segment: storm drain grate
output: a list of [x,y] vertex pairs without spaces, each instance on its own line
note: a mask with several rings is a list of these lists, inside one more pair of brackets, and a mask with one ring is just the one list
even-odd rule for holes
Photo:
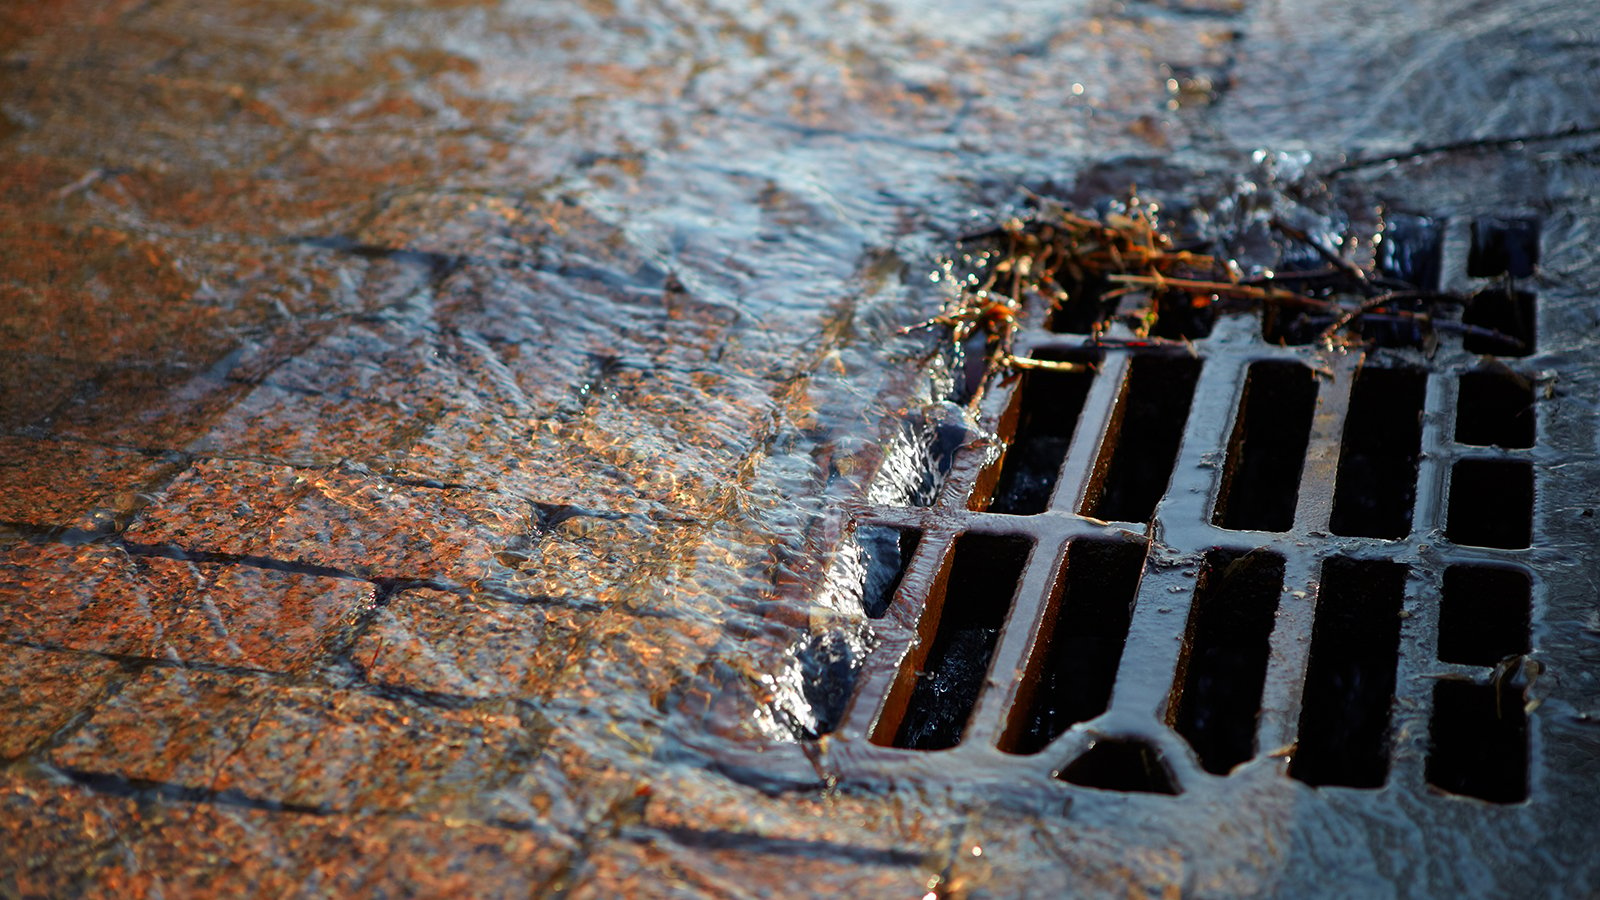
[[[1516,362],[1536,348],[1536,297],[1525,287],[1539,256],[1537,220],[1487,217],[1466,223],[1393,215],[1375,261],[1377,270],[1435,288],[1442,273],[1465,272],[1474,289],[1425,336],[1416,317],[1375,315],[1358,325],[1366,349],[1331,350],[1314,340],[1334,319],[1321,311],[1275,308],[1219,317],[1155,296],[1169,341],[1093,341],[1086,335],[1114,315],[1105,282],[1067,285],[1073,301],[1053,311],[1026,305],[1016,337],[1017,356],[1091,364],[1085,371],[1030,370],[990,381],[978,410],[983,436],[964,442],[931,506],[869,505],[855,517],[854,539],[863,555],[865,610],[881,627],[830,739],[845,777],[891,777],[938,752],[938,771],[1031,771],[1090,789],[1172,795],[1258,759],[1287,760],[1286,775],[1309,785],[1379,788],[1392,781],[1396,707],[1427,710],[1426,760],[1401,774],[1400,788],[1512,804],[1528,797],[1529,725],[1524,703],[1539,583],[1524,553],[1535,543],[1533,450],[1538,441],[1537,384]],[[1447,227],[1467,233],[1449,259]]]

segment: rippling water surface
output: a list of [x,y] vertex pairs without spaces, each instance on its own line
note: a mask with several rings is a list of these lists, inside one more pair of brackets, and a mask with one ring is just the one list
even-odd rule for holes
[[[578,635],[563,663],[516,691],[586,772],[522,769],[469,802],[470,816],[526,817],[578,832],[612,784],[592,773],[639,773],[778,818],[803,815],[770,795],[824,783],[811,742],[843,700],[824,691],[874,646],[845,558],[826,574],[853,500],[917,504],[950,441],[971,437],[945,400],[952,385],[920,364],[929,342],[896,332],[935,313],[944,297],[933,275],[960,235],[1003,221],[1028,190],[1186,189],[1189,172],[1237,185],[1269,158],[1429,210],[1470,209],[1483,183],[1558,222],[1555,281],[1591,272],[1600,135],[1600,7],[1552,0],[1317,3],[1204,0],[1157,2],[400,2],[76,2],[11,5],[0,23],[0,416],[17,484],[77,471],[63,488],[5,500],[2,518],[26,530],[340,569],[394,590],[420,585],[495,602],[545,604]],[[986,828],[1009,853],[997,891],[1075,868],[1112,885],[1118,864],[1152,884],[1179,868],[1194,889],[1273,892],[1286,858],[1311,859],[1382,887],[1433,852],[1400,825],[1392,848],[1357,846],[1332,812],[1295,824],[1269,785],[1241,838],[1208,836],[1216,822],[1097,807],[1074,821],[972,825],[983,798],[920,797],[889,812],[872,797],[832,801],[842,845],[896,833],[912,859],[934,859]],[[159,510],[217,473],[284,492],[186,507],[164,520]],[[151,646],[119,653],[270,669],[234,644],[211,652]],[[293,534],[274,524],[316,494],[326,522]],[[338,676],[381,680],[355,653]],[[529,780],[560,799],[537,809],[526,799]],[[1449,144],[1412,160],[1344,166]],[[62,458],[25,468],[39,441]]]

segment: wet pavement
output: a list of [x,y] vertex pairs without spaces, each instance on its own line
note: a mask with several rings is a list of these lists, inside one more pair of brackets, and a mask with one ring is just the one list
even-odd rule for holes
[[[1600,190],[1600,11],[1575,3],[1104,2],[850,3],[405,2],[26,0],[0,8],[0,658],[0,895],[824,896],[1281,894],[1585,894],[1597,890],[1594,817],[1500,809],[1503,842],[1433,848],[1403,798],[1374,819],[1356,801],[1252,774],[1236,820],[1208,808],[1172,815],[1142,796],[1082,801],[1046,812],[915,774],[870,785],[837,783],[816,747],[786,729],[776,679],[827,609],[815,603],[851,506],[870,497],[909,417],[937,418],[918,340],[895,335],[940,307],[929,277],[960,236],[1008,216],[1022,185],[1039,191],[1102,180],[1107,194],[1188,171],[1250,173],[1258,148],[1402,206],[1449,214],[1535,211],[1545,223],[1543,366],[1567,367],[1571,400],[1540,469],[1595,479],[1593,334]],[[1537,789],[1577,795],[1600,768],[1592,618],[1587,638],[1550,639],[1550,750]],[[1541,505],[1541,530],[1576,595],[1551,609],[1593,611],[1593,518],[1578,498]]]

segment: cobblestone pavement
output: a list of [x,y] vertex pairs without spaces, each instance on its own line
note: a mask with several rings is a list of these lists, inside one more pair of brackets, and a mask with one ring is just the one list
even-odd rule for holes
[[[936,255],[1015,190],[1117,155],[1237,160],[1256,146],[1302,143],[1321,152],[1378,154],[1469,137],[1558,131],[1592,106],[1591,47],[1534,53],[1593,14],[1526,3],[1517,22],[1468,4],[1433,4],[1406,17],[1363,3],[1312,22],[1304,5],[1248,2],[735,4],[712,2],[12,0],[0,8],[0,676],[0,895],[919,896],[930,887],[1006,895],[1070,886],[1079,893],[1272,892],[1272,866],[1199,861],[1161,840],[980,812],[950,798],[763,781],[761,759],[804,764],[805,745],[772,737],[762,716],[771,676],[800,635],[845,503],[860,498],[924,379],[895,330],[936,308],[925,279]],[[1470,110],[1416,67],[1473,56]],[[703,744],[741,746],[748,771],[733,772]]]

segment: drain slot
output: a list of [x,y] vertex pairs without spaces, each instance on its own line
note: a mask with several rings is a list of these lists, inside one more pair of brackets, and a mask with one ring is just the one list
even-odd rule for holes
[[1517,803],[1527,798],[1527,724],[1522,695],[1504,680],[1484,685],[1463,681],[1442,681],[1435,685],[1433,714],[1430,725],[1430,747],[1426,767],[1426,782],[1444,791],[1499,803]]
[[1421,424],[1427,381],[1425,372],[1412,369],[1375,369],[1362,367],[1355,380],[1343,437],[1330,527],[1334,534],[1400,540],[1410,532],[1422,431]]
[[1171,476],[1201,368],[1201,360],[1189,357],[1144,356],[1131,359],[1128,376],[1111,420],[1097,470],[1087,492],[1082,514],[1109,521],[1149,522]]
[[1443,236],[1443,229],[1438,221],[1429,217],[1400,213],[1390,213],[1386,217],[1382,238],[1377,248],[1377,262],[1380,273],[1408,283],[1425,292],[1437,291],[1440,283]]
[[885,615],[919,543],[922,535],[918,531],[887,526],[868,525],[857,528],[855,539],[862,552],[865,568],[863,576],[863,609],[868,618],[879,619]]
[[[1003,458],[996,491],[990,507],[991,512],[1015,515],[1037,514],[1047,508],[1093,379],[1093,372],[1062,372],[1034,370],[1025,373],[1019,391],[1017,427],[1012,440]],[[1093,362],[1097,359],[1038,353],[1037,358],[1058,361]]]
[[1074,724],[1094,718],[1107,710],[1129,627],[1146,551],[1144,543],[1076,540],[1068,544],[1061,591],[1046,611],[1029,670],[1014,702],[1011,723],[999,747],[1009,753],[1029,754],[1038,752]]
[[1477,354],[1516,357],[1528,356],[1534,352],[1536,323],[1535,294],[1505,286],[1497,286],[1480,291],[1469,300],[1462,318],[1463,324],[1475,329],[1466,333],[1462,347],[1468,352]]
[[935,750],[957,746],[979,695],[1001,630],[1010,608],[1032,544],[1022,537],[966,533],[958,539],[938,615],[937,632],[923,664],[917,672],[909,703],[893,738],[893,746],[906,749]]
[[1458,443],[1477,446],[1497,446],[1507,449],[1526,449],[1532,447],[1535,438],[1534,391],[1530,381],[1507,369],[1499,368],[1469,372],[1460,376],[1455,439]]
[[1225,529],[1277,532],[1287,531],[1293,524],[1300,477],[1307,449],[1317,393],[1317,383],[1310,369],[1297,363],[1259,362],[1250,366],[1229,448],[1213,523]]
[[1206,771],[1223,775],[1254,755],[1256,726],[1267,667],[1270,636],[1282,586],[1285,563],[1283,557],[1260,550],[1249,552],[1214,550],[1208,554],[1191,609],[1185,647],[1175,682],[1178,697],[1172,724],[1195,751]]
[[1324,563],[1302,705],[1297,748],[1289,774],[1307,784],[1375,788],[1383,785],[1389,768],[1389,724],[1397,662],[1401,603],[1407,571],[1406,566],[1389,562],[1332,558]]
[[1056,333],[1091,334],[1106,318],[1104,294],[1110,289],[1108,282],[1100,278],[1091,278],[1083,280],[1067,280],[1062,284],[1068,299],[1054,308],[1048,323],[1049,330]]
[[1455,544],[1508,549],[1524,549],[1530,547],[1532,506],[1534,498],[1532,466],[1524,461],[1461,460],[1452,467],[1446,537]]
[[1512,569],[1457,565],[1445,570],[1439,619],[1438,657],[1441,661],[1468,665],[1493,666],[1509,656],[1528,653],[1530,649],[1531,581],[1525,573]]
[[1143,742],[1117,739],[1097,741],[1089,751],[1066,767],[1058,776],[1063,780],[1076,785],[1114,791],[1177,795],[1179,791],[1171,774],[1158,752]]
[[1208,337],[1213,329],[1216,317],[1215,305],[1210,302],[1198,303],[1186,292],[1172,291],[1160,294],[1155,301],[1157,315],[1155,323],[1149,332],[1152,336],[1173,340],[1198,340]]
[[1467,270],[1470,277],[1488,278],[1506,275],[1515,278],[1527,278],[1533,275],[1538,262],[1539,246],[1539,224],[1537,219],[1522,217],[1478,217],[1472,224]]

